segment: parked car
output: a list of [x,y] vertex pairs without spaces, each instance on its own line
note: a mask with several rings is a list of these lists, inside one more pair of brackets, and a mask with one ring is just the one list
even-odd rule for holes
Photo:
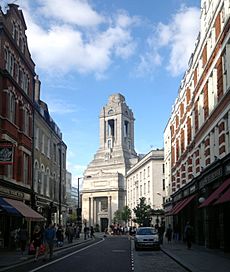
[[134,239],[135,250],[138,250],[144,248],[156,249],[159,250],[160,248],[159,236],[157,231],[155,228],[151,227],[139,227],[136,232]]

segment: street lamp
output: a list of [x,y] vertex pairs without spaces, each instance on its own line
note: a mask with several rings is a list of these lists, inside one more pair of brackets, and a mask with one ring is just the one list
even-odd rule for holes
[[80,179],[84,178],[82,177],[78,177],[78,184],[77,182],[78,188],[78,193],[77,208],[77,225],[79,229],[79,234],[81,230],[82,215],[82,211],[80,207],[80,187],[79,182],[80,184]]
[[59,172],[60,170],[59,177],[59,218],[58,222],[59,220],[59,225],[61,224],[61,220],[62,206],[62,141],[58,143],[59,149]]

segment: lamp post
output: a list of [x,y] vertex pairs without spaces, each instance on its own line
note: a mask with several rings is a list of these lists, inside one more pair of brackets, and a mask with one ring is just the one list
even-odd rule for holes
[[79,229],[79,230],[78,234],[79,233],[81,232],[82,218],[82,211],[80,207],[80,186],[79,182],[80,184],[80,179],[82,179],[82,177],[78,177],[78,184],[77,182],[78,187],[77,188],[78,192],[77,207],[77,225]]
[[59,226],[61,223],[61,212],[62,208],[61,210],[62,204],[62,142],[63,141],[59,142],[58,147],[59,145],[59,172],[60,170],[59,177],[59,216],[58,220],[59,222]]

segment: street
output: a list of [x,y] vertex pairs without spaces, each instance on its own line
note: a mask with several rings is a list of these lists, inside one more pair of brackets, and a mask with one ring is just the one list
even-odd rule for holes
[[144,271],[147,272],[153,271],[176,272],[184,272],[186,270],[161,251],[144,250],[140,251],[135,251],[132,238],[131,240],[128,236],[109,236],[102,240],[98,239],[93,240],[68,248],[55,252],[53,260],[44,262],[41,257],[37,262],[32,261],[28,261],[21,265],[7,270],[5,271],[15,271],[19,272],[21,271],[25,272],[45,271],[49,272],[54,271],[56,272],[61,271],[65,271],[91,272],[97,271],[106,272],[127,272],[131,271],[140,272]]

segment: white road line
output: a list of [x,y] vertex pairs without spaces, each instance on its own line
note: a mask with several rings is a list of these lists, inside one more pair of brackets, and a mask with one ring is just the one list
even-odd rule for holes
[[60,261],[73,255],[84,250],[96,245],[104,241],[105,240],[102,240],[96,243],[83,248],[73,252],[62,257],[52,261],[50,261],[47,263],[34,269],[29,271],[30,272],[34,272],[39,270],[45,267],[50,266],[50,265]]

